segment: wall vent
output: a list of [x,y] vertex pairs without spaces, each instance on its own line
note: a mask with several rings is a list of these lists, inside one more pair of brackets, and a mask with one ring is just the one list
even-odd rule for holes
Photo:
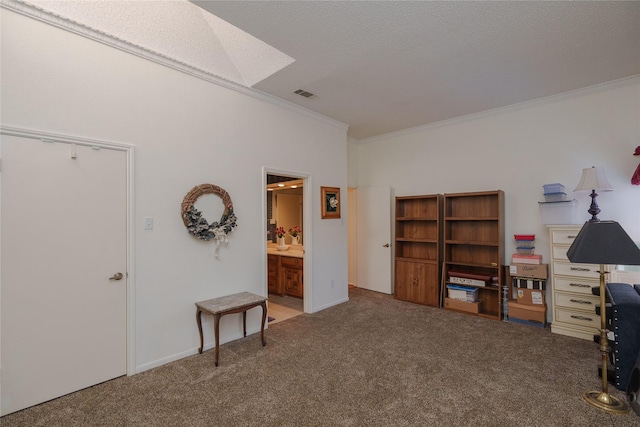
[[315,95],[302,89],[299,89],[294,92],[294,93],[304,97],[307,98],[315,97]]

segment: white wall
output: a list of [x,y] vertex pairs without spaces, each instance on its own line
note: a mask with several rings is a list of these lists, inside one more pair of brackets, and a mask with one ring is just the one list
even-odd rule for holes
[[[266,296],[266,259],[265,252],[263,167],[310,175],[312,209],[311,234],[305,227],[305,235],[312,292],[313,311],[347,300],[347,221],[320,219],[320,185],[341,187],[346,202],[347,180],[346,128],[279,107],[179,72],[66,31],[2,9],[2,119],[1,125],[135,145],[135,306],[136,370],[146,369],[195,352],[199,344],[193,302],[245,290]],[[194,185],[213,182],[231,194],[239,225],[230,238],[229,246],[220,248],[220,259],[214,259],[214,244],[199,241],[187,234],[180,217],[180,203]],[[230,318],[221,322],[222,343],[241,336],[241,323]],[[259,330],[260,310],[251,310],[248,317],[250,333]],[[143,217],[154,217],[154,230],[143,230]],[[212,320],[206,319],[206,342],[212,343]],[[342,211],[345,218],[349,211],[345,203]]]
[[635,241],[640,241],[640,187],[631,185],[629,180],[640,160],[632,155],[636,146],[640,145],[640,77],[485,114],[368,140],[357,146],[357,155],[352,159],[358,169],[357,186],[390,184],[396,196],[501,189],[506,193],[506,220],[507,254],[515,249],[511,238],[514,233],[536,233],[536,252],[541,253],[548,259],[548,244],[537,201],[544,201],[542,184],[560,182],[567,187],[568,196],[577,200],[578,223],[582,223],[590,217],[586,211],[590,202],[588,194],[571,192],[580,180],[583,167],[603,166],[615,192],[600,192],[598,201],[602,211],[599,218],[619,221]]
[[635,241],[640,241],[640,186],[630,185],[630,179],[640,160],[632,155],[636,146],[640,145],[640,78],[633,78],[487,113],[361,141],[356,146],[357,155],[350,156],[349,168],[357,168],[357,186],[390,184],[396,196],[438,193],[447,193],[502,189],[505,193],[506,263],[515,249],[513,234],[536,234],[536,253],[543,255],[543,262],[549,261],[549,245],[548,232],[542,221],[538,202],[544,200],[542,184],[558,182],[564,184],[569,197],[577,200],[577,222],[581,224],[591,217],[587,212],[590,200],[587,194],[571,192],[580,180],[583,168],[603,165],[614,192],[601,192],[597,200],[601,209],[600,219],[618,220]]

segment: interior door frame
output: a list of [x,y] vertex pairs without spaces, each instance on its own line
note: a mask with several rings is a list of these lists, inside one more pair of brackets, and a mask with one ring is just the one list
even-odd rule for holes
[[126,152],[126,180],[127,184],[126,193],[126,253],[126,306],[127,319],[126,344],[127,352],[126,375],[130,376],[136,373],[135,340],[135,273],[134,242],[135,229],[134,214],[134,145],[97,140],[74,136],[57,134],[41,131],[0,125],[0,134],[23,138],[40,140],[44,142],[52,142],[97,147]]
[[[311,276],[312,266],[312,216],[311,189],[312,182],[311,175],[303,172],[280,169],[263,166],[262,171],[262,185],[261,189],[262,199],[262,206],[261,217],[262,229],[266,231],[268,227],[267,220],[267,193],[266,189],[267,185],[267,175],[272,175],[285,176],[303,179],[303,220],[304,244],[303,267],[303,308],[305,313],[312,313],[312,280]],[[262,240],[263,266],[262,266],[264,289],[264,295],[268,297],[267,256],[267,241],[266,232],[262,232]]]

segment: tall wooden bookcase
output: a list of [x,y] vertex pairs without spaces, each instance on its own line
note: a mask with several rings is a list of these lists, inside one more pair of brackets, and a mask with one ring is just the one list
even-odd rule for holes
[[[502,266],[504,258],[504,193],[500,190],[493,191],[449,194],[444,194],[444,262],[442,274],[442,286],[441,293],[445,308],[499,320],[502,316],[502,307],[501,288],[505,280]],[[446,287],[451,272],[490,277],[485,286],[472,286],[478,290],[478,302],[461,302],[448,300]]]
[[396,197],[395,216],[395,297],[398,299],[436,307],[440,306],[440,285],[439,281],[442,258],[442,239],[443,225],[442,221],[443,201],[441,194],[417,196]]

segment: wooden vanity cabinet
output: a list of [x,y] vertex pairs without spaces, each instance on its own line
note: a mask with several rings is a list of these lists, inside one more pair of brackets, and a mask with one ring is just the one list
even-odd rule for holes
[[303,260],[300,258],[281,256],[280,263],[280,268],[281,278],[280,283],[284,294],[299,298],[303,298]]
[[283,296],[287,295],[299,298],[303,298],[303,258],[268,254],[268,292],[278,295]]

